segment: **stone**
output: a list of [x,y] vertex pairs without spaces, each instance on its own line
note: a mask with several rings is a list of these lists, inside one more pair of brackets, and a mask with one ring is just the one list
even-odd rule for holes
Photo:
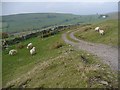
[[104,85],[108,85],[108,82],[106,81],[101,81],[100,83]]

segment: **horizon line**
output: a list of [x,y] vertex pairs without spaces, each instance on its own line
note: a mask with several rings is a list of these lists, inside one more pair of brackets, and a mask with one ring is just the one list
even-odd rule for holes
[[114,12],[102,13],[90,14],[76,14],[70,13],[58,12],[39,12],[41,13],[37,12],[35,13],[29,12],[17,13],[12,14],[0,15],[1,16],[5,16],[16,15],[29,14],[51,14],[49,13],[54,14],[65,14],[78,15],[94,15],[99,14],[97,15],[105,14],[114,13],[118,13],[120,11],[112,11]]

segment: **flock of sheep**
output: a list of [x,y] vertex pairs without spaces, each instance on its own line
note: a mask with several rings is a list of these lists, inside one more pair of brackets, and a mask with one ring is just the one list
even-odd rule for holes
[[[31,50],[29,51],[31,55],[34,55],[36,52],[35,46],[34,48],[32,43],[30,43],[27,45],[27,49]],[[13,55],[17,54],[17,50],[13,49],[9,51],[9,55]]]
[[96,27],[95,30],[96,31],[100,33],[100,35],[104,35],[104,30],[101,30],[100,27]]

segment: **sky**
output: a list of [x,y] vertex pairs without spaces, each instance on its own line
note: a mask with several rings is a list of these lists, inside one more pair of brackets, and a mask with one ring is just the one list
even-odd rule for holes
[[97,14],[102,14],[112,12],[116,12],[118,9],[118,0],[108,0],[110,1],[106,0],[102,1],[96,0],[69,0],[69,1],[67,0],[63,0],[65,1],[61,0],[62,1],[58,0],[39,0],[41,1],[36,0],[32,1],[34,0],[28,0],[30,1],[26,0],[24,3],[22,0],[21,1],[17,0],[18,1],[14,0],[15,1],[9,0],[2,0],[2,15],[21,14],[19,13],[69,13],[79,15],[83,15],[94,14],[99,13]]
[[0,0],[3,2],[118,2],[120,0]]

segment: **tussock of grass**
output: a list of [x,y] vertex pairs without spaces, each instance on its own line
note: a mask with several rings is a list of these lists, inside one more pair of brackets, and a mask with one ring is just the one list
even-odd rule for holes
[[16,46],[17,49],[22,49],[28,45],[22,45],[24,44],[20,43],[17,45]]
[[57,49],[63,46],[63,43],[61,42],[55,42],[53,46],[52,47],[53,49]]

